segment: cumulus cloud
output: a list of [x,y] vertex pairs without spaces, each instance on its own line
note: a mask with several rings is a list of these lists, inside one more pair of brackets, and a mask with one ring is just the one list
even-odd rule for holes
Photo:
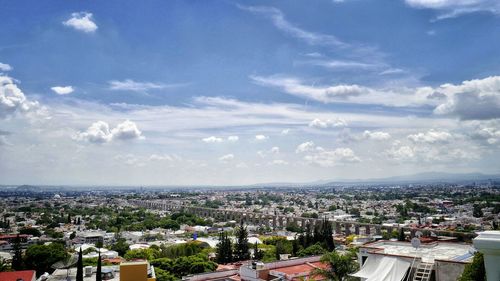
[[347,122],[344,120],[340,118],[334,119],[335,120],[328,119],[322,120],[318,118],[313,119],[308,125],[310,127],[323,129],[328,128],[345,127],[347,126]]
[[500,144],[500,119],[496,119],[494,120],[483,121],[477,122],[473,122],[472,127],[472,132],[469,134],[475,139],[480,139],[485,141],[489,144]]
[[71,93],[74,92],[74,88],[71,86],[55,86],[50,89],[55,93],[59,95],[66,95]]
[[255,138],[257,141],[264,141],[268,139],[269,137],[264,135],[258,134],[260,135],[256,135]]
[[212,136],[204,138],[201,140],[206,143],[219,143],[223,142],[223,139],[218,137]]
[[9,64],[1,63],[0,61],[0,71],[6,71],[4,72],[11,71],[13,69]]
[[276,159],[270,162],[267,163],[270,165],[284,166],[290,164],[286,161],[281,159]]
[[307,152],[314,151],[315,147],[315,146],[314,142],[310,141],[308,141],[298,145],[295,151],[297,153],[302,153]]
[[21,90],[15,83],[13,79],[7,76],[0,76],[0,118],[4,118],[16,114],[23,114],[29,116],[38,117],[47,115],[46,109],[40,105],[37,101],[29,101]]
[[232,142],[236,142],[240,139],[239,138],[238,136],[228,136],[227,139],[227,141]]
[[281,131],[281,135],[288,135],[290,131],[290,129],[284,129]]
[[79,12],[77,13],[73,13],[71,14],[71,18],[63,22],[63,25],[73,28],[76,30],[81,31],[87,33],[94,33],[98,28],[98,27],[93,20],[93,15],[92,13],[84,12]]
[[228,154],[224,155],[220,157],[219,156],[219,161],[223,162],[224,163],[230,162],[230,161],[234,160],[235,157],[234,154]]
[[410,136],[406,137],[410,140],[414,142],[427,143],[436,143],[440,142],[442,143],[450,141],[453,137],[450,133],[444,131],[440,131],[430,130],[427,132],[408,135]]
[[440,94],[446,96],[446,100],[435,108],[434,113],[441,115],[450,115],[455,116],[463,120],[482,120],[500,118],[500,76],[493,76],[482,79],[471,80],[465,81],[458,85],[448,84],[442,85],[434,91]]
[[135,123],[129,120],[127,120],[115,126],[112,130],[107,122],[101,121],[94,122],[87,130],[77,132],[72,138],[78,141],[84,141],[94,143],[106,143],[110,142],[114,140],[124,140],[139,139],[143,139],[142,133],[137,127]]
[[367,139],[383,141],[384,140],[389,140],[391,137],[392,136],[388,133],[380,131],[374,131],[374,132],[367,130],[366,129],[363,133],[363,138]]

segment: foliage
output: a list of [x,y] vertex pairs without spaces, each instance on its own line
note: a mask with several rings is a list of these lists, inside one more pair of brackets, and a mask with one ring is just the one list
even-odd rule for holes
[[78,254],[77,269],[76,277],[76,281],[83,281],[83,263],[82,250],[80,247],[80,250]]
[[257,260],[261,260],[264,256],[264,255],[263,251],[258,248],[258,245],[256,241],[254,244],[254,249],[253,247],[254,252],[253,259]]
[[183,256],[188,256],[195,255],[203,251],[203,244],[195,241],[192,242],[190,242],[182,244],[176,245],[172,245],[167,247],[163,246],[161,248],[161,257],[173,258],[177,258]]
[[321,261],[328,264],[328,269],[315,269],[314,274],[322,276],[330,280],[337,281],[350,280],[354,279],[348,275],[357,271],[359,267],[357,262],[353,258],[351,253],[343,254],[333,251],[335,252],[330,252],[321,257]]
[[115,243],[112,244],[110,248],[112,250],[118,252],[118,254],[123,257],[128,250],[129,248],[129,245],[124,238],[118,238]]
[[155,248],[149,248],[147,249],[138,249],[130,250],[125,253],[124,258],[127,260],[141,259],[152,260],[160,257],[160,253],[159,251],[154,249]]
[[[202,254],[197,254],[199,255],[185,256],[174,259],[164,258],[155,259],[151,261],[151,265],[153,265],[156,269],[160,269],[169,274],[167,277],[171,278],[174,276],[178,278],[190,274],[196,274],[206,272],[212,272],[217,268],[217,264],[213,262],[209,261],[207,256]],[[170,280],[172,279],[165,279]]]
[[51,272],[54,270],[50,267],[57,262],[66,259],[68,256],[68,254],[61,243],[52,243],[48,245],[33,245],[29,247],[26,251],[25,256],[25,261],[26,267],[32,269],[36,270],[37,275],[43,274],[45,272]]
[[216,255],[216,259],[217,263],[225,264],[228,263],[232,262],[233,258],[232,243],[226,232],[221,232],[219,235],[219,242],[217,245]]
[[16,270],[20,270],[23,269],[23,261],[21,245],[21,241],[19,236],[18,234],[14,240],[13,249],[14,254],[11,265],[12,269]]
[[241,261],[250,259],[249,247],[248,242],[248,232],[246,228],[243,224],[243,222],[242,221],[240,225],[236,230],[236,242],[234,252],[234,261]]
[[473,259],[472,263],[466,265],[462,274],[458,280],[459,281],[486,281],[486,274],[484,262],[484,258],[482,253],[476,252]]
[[21,234],[32,235],[36,237],[40,237],[41,236],[41,232],[38,229],[30,227],[26,227],[19,230],[20,235]]
[[297,254],[299,257],[303,257],[317,255],[321,255],[326,253],[327,251],[322,247],[320,243],[316,243],[316,244],[310,246],[304,249],[300,250]]
[[156,280],[159,281],[174,281],[178,279],[174,275],[169,272],[158,267],[155,267]]

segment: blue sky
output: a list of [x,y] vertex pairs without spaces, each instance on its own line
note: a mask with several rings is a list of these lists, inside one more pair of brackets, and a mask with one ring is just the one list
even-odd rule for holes
[[64,184],[134,184],[157,185],[195,184],[243,184],[278,181],[299,182],[328,179],[382,177],[428,171],[498,173],[500,133],[500,56],[500,4],[493,0],[409,0],[387,1],[361,0],[326,1],[114,1],[2,1],[0,37],[0,175],[3,183]]

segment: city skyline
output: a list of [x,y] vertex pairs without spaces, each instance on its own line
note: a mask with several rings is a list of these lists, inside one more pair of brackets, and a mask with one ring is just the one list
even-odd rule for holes
[[500,39],[494,35],[500,23],[500,4],[489,0],[461,1],[404,0],[396,1],[337,0],[308,2],[252,1],[150,1],[137,7],[135,2],[41,2],[3,3],[0,55],[0,184],[205,185],[242,185],[266,182],[307,182],[319,180],[379,178],[429,172],[499,174],[500,140]]

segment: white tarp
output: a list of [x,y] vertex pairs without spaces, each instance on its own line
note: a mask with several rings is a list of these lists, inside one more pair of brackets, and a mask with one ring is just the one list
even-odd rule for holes
[[375,258],[372,256],[367,259],[361,270],[351,276],[363,278],[361,279],[365,281],[401,281],[405,275],[411,263],[405,260],[394,257],[389,257]]

